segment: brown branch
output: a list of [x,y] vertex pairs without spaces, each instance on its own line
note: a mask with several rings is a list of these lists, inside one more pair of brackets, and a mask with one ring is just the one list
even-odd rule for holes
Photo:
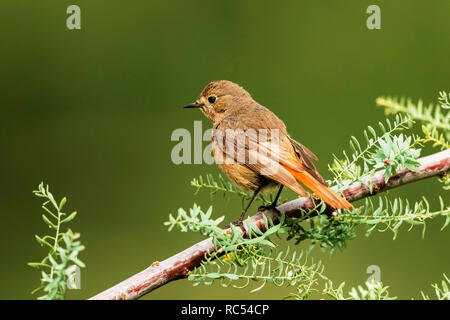
[[[159,263],[153,265],[107,290],[91,298],[96,299],[111,300],[116,299],[136,299],[157,288],[177,279],[185,278],[189,271],[200,265],[205,256],[215,250],[212,239],[208,238],[169,258]],[[417,172],[413,172],[405,168],[398,170],[397,174],[389,178],[387,183],[384,179],[384,170],[378,172],[372,177],[371,182],[373,186],[372,193],[366,183],[362,185],[358,182],[351,185],[342,192],[349,201],[356,201],[396,187],[402,185],[434,176],[446,174],[450,167],[450,149],[441,152],[419,159],[420,165]],[[300,214],[299,208],[309,210],[314,208],[313,201],[309,198],[299,198],[278,206],[277,209],[288,217],[293,217]],[[250,218],[262,231],[265,231],[265,225],[262,217],[262,213],[258,213]],[[275,224],[278,223],[278,214],[273,210],[266,210],[265,215],[272,220]]]

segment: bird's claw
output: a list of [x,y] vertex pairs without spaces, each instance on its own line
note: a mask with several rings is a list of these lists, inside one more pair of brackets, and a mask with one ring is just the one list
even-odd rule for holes
[[276,212],[280,217],[281,213],[278,209],[277,209],[275,205],[270,205],[266,206],[261,206],[258,208],[258,212],[262,212],[262,213],[268,210],[272,210]]
[[[242,230],[245,231],[244,225],[243,221],[245,220],[243,218],[239,218],[239,219],[231,223],[233,224],[233,225],[238,227]],[[230,228],[230,227],[229,223],[228,225],[224,226],[224,229]]]

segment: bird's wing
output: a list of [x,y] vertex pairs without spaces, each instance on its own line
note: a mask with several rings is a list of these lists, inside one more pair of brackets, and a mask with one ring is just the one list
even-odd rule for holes
[[[314,166],[311,161],[302,149],[295,146],[288,136],[280,138],[279,143],[279,148],[275,155],[282,168],[286,169],[293,176],[304,185],[317,195],[329,205],[335,208],[353,209],[353,207],[347,200],[328,187],[326,183]],[[285,185],[288,187],[295,191],[290,185]]]
[[250,129],[246,130],[231,129],[225,125],[215,132],[215,138],[216,148],[223,151],[225,157],[233,161],[243,164],[262,175],[281,183],[302,196],[308,195],[305,191],[298,183],[296,179],[310,189],[320,197],[327,203],[335,208],[352,208],[352,205],[334,191],[327,187],[326,183],[317,171],[311,161],[302,149],[295,146],[287,135],[279,137],[275,130],[259,131]]
[[216,128],[213,132],[213,150],[222,152],[221,155],[214,153],[215,159],[222,161],[241,164],[260,174],[280,183],[288,187],[297,193],[305,197],[309,195],[298,183],[292,174],[284,166],[280,165],[280,155],[271,144],[270,132],[267,139],[262,138],[255,130],[248,129],[244,131],[239,129],[230,129],[226,122]]
[[290,137],[289,138],[289,139],[295,148],[303,151],[311,158],[315,160],[318,160],[318,157],[310,150],[305,146],[299,142],[295,140]]
[[288,138],[291,143],[298,158],[302,163],[305,170],[309,173],[322,184],[327,186],[327,184],[323,178],[320,174],[316,169],[313,163],[310,158],[310,157],[316,160],[318,160],[317,156],[305,146],[289,137]]

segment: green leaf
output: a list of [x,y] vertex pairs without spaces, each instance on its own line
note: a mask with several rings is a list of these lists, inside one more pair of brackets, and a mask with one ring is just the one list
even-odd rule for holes
[[61,211],[66,203],[67,201],[66,197],[63,197],[61,201],[60,202],[59,207],[59,211]]
[[46,237],[42,238],[37,235],[35,235],[35,238],[39,244],[44,245],[52,249],[53,249],[53,245],[49,243],[44,239]]
[[48,219],[45,215],[46,214],[42,214],[42,218],[43,220],[50,228],[57,229],[57,226]]
[[225,274],[223,274],[223,276],[232,280],[237,280],[239,279],[239,275],[227,273]]
[[51,268],[51,266],[47,264],[43,263],[28,262],[27,265],[31,267],[36,268],[46,267]]
[[77,214],[77,212],[75,211],[73,212],[67,217],[60,222],[63,223],[64,223],[72,221],[75,218]]
[[447,215],[446,218],[445,222],[441,229],[440,230],[442,231],[449,225],[450,221],[450,215]]

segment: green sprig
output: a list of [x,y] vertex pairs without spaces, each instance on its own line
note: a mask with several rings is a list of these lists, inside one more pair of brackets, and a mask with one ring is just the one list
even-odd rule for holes
[[33,193],[38,197],[46,199],[42,206],[45,212],[42,216],[43,221],[49,228],[54,230],[55,234],[42,236],[35,235],[36,240],[40,245],[48,248],[49,252],[40,262],[31,262],[27,265],[41,270],[41,285],[32,292],[33,294],[41,290],[46,293],[37,299],[51,300],[56,299],[64,299],[68,285],[74,288],[76,287],[75,280],[77,267],[84,268],[85,264],[78,258],[78,254],[86,248],[79,242],[80,234],[68,229],[64,232],[61,230],[62,224],[72,221],[78,213],[75,211],[68,215],[62,211],[67,201],[65,197],[58,203],[50,192],[47,184],[46,188],[42,182]]

